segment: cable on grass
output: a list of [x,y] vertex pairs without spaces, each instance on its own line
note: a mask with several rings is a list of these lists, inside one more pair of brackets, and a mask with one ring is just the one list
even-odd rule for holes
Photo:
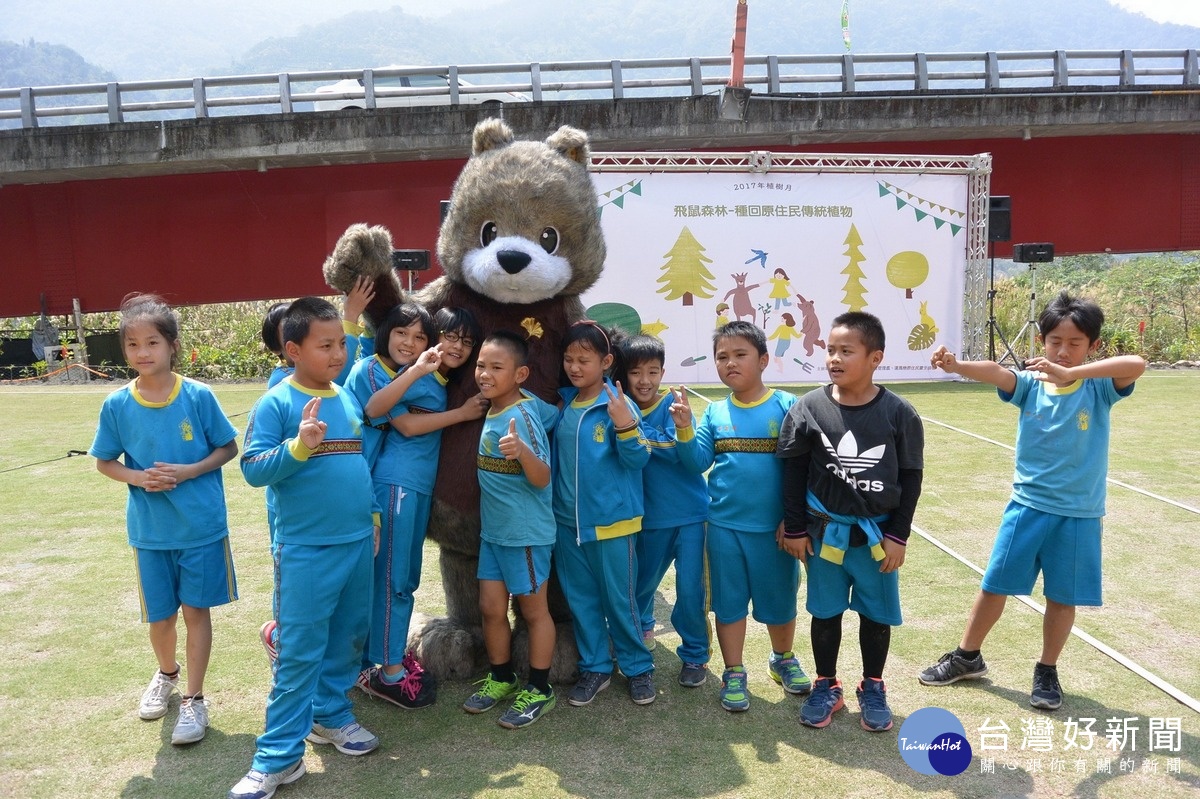
[[87,455],[87,452],[83,450],[72,449],[67,451],[67,454],[59,457],[22,465],[0,470],[0,474],[6,473],[22,469],[66,459],[73,457]]
[[2,382],[9,383],[19,383],[35,381],[43,381],[53,376],[67,372],[72,368],[81,369],[93,375],[106,379],[110,378],[109,374],[90,368],[81,364],[71,363],[65,366],[43,375],[36,375],[31,377],[11,379]]

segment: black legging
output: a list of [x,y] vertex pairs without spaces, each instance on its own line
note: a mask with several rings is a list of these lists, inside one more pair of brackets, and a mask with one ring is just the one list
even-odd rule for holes
[[[827,619],[812,618],[810,631],[816,676],[831,679],[836,677],[838,656],[842,637],[842,613]],[[863,666],[863,677],[881,679],[890,646],[891,626],[879,623],[860,615],[859,640]]]

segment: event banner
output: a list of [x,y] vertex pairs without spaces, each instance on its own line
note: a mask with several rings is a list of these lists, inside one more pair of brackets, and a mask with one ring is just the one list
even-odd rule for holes
[[712,352],[712,331],[735,319],[749,321],[764,331],[771,360],[764,378],[769,382],[825,382],[825,341],[833,319],[846,311],[867,311],[881,318],[887,335],[886,355],[877,378],[882,381],[946,378],[930,366],[930,354],[939,343],[961,352],[969,177],[961,175],[866,172],[781,172],[771,173],[676,171],[647,173],[605,172],[593,174],[608,252],[603,277],[582,298],[590,317],[606,324],[659,336],[665,341],[669,383],[718,383]]

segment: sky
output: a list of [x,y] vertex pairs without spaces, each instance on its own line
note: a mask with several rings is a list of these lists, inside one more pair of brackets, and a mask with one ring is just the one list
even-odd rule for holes
[[[1200,27],[1200,0],[1109,0],[1110,4],[1135,12],[1143,14],[1156,22],[1166,22],[1191,25]],[[496,5],[501,0],[438,0],[437,8],[445,12],[461,9],[480,8]],[[388,8],[397,4],[397,0],[380,0],[376,3],[369,0],[357,0],[354,5],[360,8]],[[422,9],[421,14],[435,17],[437,11]],[[732,11],[736,0],[728,0]],[[754,0],[748,0],[752,10]],[[853,10],[854,1],[850,2]]]
[[1110,3],[1126,10],[1141,13],[1157,22],[1167,22],[1200,26],[1200,0],[1110,0]]

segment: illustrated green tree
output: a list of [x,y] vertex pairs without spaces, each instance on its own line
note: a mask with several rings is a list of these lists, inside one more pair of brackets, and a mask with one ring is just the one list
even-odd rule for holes
[[712,260],[703,254],[705,249],[692,234],[688,227],[684,226],[670,251],[663,256],[667,259],[661,270],[662,274],[657,281],[661,286],[655,292],[666,295],[668,301],[681,299],[684,306],[692,306],[694,296],[711,299],[716,286],[711,282],[715,277],[706,267]]
[[862,240],[855,226],[851,224],[848,235],[843,243],[847,245],[847,249],[844,253],[848,258],[848,265],[840,272],[848,277],[842,289],[844,293],[843,301],[849,311],[861,311],[867,307],[866,295],[867,290],[864,284],[865,274],[862,270],[860,264],[867,259],[861,252]]
[[916,251],[902,251],[893,256],[889,261],[886,268],[886,274],[889,281],[898,288],[905,290],[905,299],[913,299],[913,290],[925,282],[929,273],[929,263],[925,255]]

